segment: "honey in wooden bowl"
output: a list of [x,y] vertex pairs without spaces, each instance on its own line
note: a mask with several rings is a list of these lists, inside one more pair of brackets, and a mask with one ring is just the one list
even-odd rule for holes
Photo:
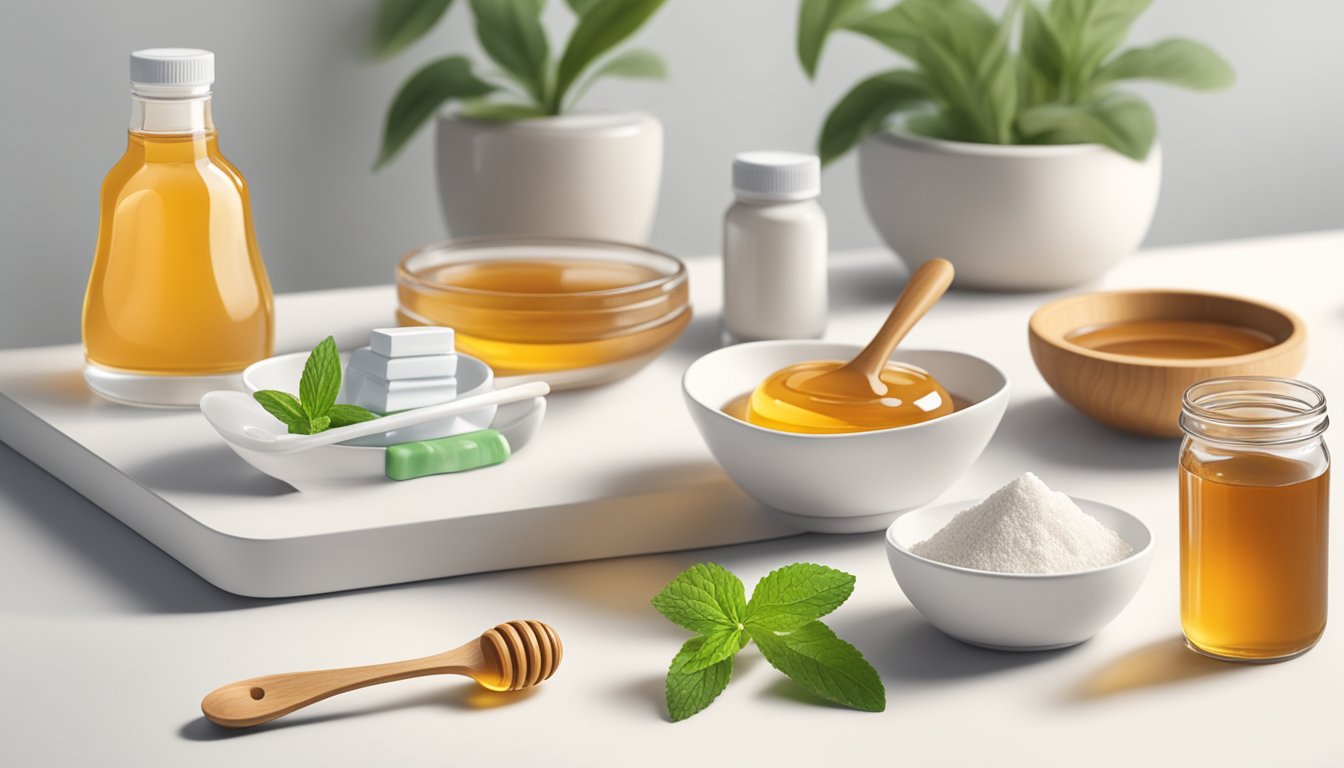
[[677,338],[690,320],[689,295],[684,265],[673,257],[634,246],[599,242],[484,238],[432,246],[408,255],[398,269],[399,322],[404,325],[443,325],[455,328],[459,349],[487,361],[501,377],[566,372],[589,384],[595,377],[618,378],[642,366]]
[[1074,344],[1097,351],[1111,354],[1172,359],[1200,359],[1237,356],[1260,351],[1274,345],[1275,341],[1268,333],[1229,323],[1200,321],[1155,319],[1125,321],[1073,332],[1065,338]]
[[1291,377],[1299,371],[1306,355],[1306,327],[1291,311],[1248,298],[1189,291],[1134,290],[1074,295],[1049,302],[1033,314],[1027,327],[1032,357],[1043,378],[1060,397],[1090,417],[1121,430],[1155,437],[1177,437],[1182,433],[1178,424],[1182,395],[1192,384],[1215,377],[1246,375]]

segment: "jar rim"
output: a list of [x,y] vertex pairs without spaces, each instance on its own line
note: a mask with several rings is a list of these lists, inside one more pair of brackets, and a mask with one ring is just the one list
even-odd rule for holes
[[1229,376],[1204,380],[1190,386],[1183,395],[1180,426],[1186,434],[1205,440],[1235,444],[1282,445],[1318,438],[1328,427],[1326,397],[1320,389],[1304,381],[1271,376]]

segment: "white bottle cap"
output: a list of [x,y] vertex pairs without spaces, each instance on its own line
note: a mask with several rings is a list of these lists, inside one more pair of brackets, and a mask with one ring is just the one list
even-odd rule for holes
[[820,164],[817,156],[801,153],[778,151],[755,151],[737,154],[733,163],[733,190],[738,197],[765,202],[806,200],[817,197],[820,192]]
[[208,50],[181,48],[157,48],[135,51],[130,54],[130,79],[134,90],[165,95],[187,95],[206,92],[214,81],[214,54]]

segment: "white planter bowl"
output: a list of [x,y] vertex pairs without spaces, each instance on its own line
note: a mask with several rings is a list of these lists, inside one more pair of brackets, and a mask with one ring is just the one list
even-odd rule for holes
[[688,368],[683,379],[683,393],[692,418],[716,460],[744,491],[801,530],[829,533],[852,533],[882,530],[901,512],[924,505],[945,491],[978,458],[997,428],[1009,399],[1009,381],[999,369],[980,358],[956,352],[933,350],[898,350],[893,358],[927,369],[954,395],[972,404],[947,416],[912,426],[846,434],[802,434],[781,432],[758,427],[725,414],[721,408],[731,400],[754,389],[768,375],[788,365],[809,360],[849,360],[859,352],[861,346],[827,341],[758,341],[727,347],[701,357]]
[[946,258],[956,266],[956,287],[1017,291],[1058,289],[1090,282],[1139,247],[1148,229],[1158,200],[1161,172],[1161,148],[1155,145],[1146,160],[1138,163],[1100,145],[1008,146],[943,141],[888,131],[869,137],[859,147],[859,172],[864,201],[872,221],[886,242],[912,270],[931,258]]
[[579,113],[509,122],[474,120],[443,111],[437,118],[436,169],[440,197],[448,229],[454,238],[490,235],[527,235],[594,239],[633,243],[646,243],[653,222],[660,187],[663,135],[659,120],[645,113]]
[[897,519],[887,531],[886,540],[889,564],[903,592],[917,610],[940,630],[964,642],[999,650],[1032,651],[1067,647],[1090,639],[1129,604],[1147,574],[1151,562],[1152,534],[1143,522],[1129,513],[1098,502],[1074,498],[1079,507],[1129,543],[1134,551],[1128,558],[1112,565],[1084,571],[1060,574],[1004,574],[960,567],[916,556],[909,549],[941,529],[960,511],[973,505],[974,501],[953,502],[910,512]]

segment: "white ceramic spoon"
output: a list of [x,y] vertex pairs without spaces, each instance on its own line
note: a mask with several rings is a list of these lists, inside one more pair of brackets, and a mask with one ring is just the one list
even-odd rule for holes
[[[533,382],[490,391],[427,407],[409,410],[348,426],[330,429],[314,435],[299,435],[272,431],[253,424],[215,424],[217,429],[245,439],[247,448],[255,451],[276,454],[293,453],[411,426],[437,419],[454,416],[487,407],[522,401],[544,396],[549,393],[549,386],[543,382]],[[240,393],[222,391],[207,393],[201,402],[208,419],[219,410],[207,408],[205,401],[215,396],[232,396]]]

